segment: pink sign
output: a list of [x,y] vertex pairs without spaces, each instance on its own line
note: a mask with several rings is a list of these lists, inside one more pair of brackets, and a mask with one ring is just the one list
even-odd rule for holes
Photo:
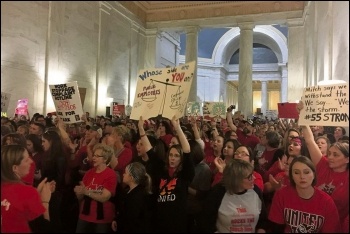
[[22,115],[27,115],[28,111],[28,99],[19,99],[17,103],[17,106],[15,110],[15,114]]

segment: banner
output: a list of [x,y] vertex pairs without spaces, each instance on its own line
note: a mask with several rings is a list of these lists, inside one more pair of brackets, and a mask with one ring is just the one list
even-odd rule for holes
[[198,102],[189,102],[187,103],[186,116],[201,116],[203,115],[202,111],[202,107],[200,103]]
[[117,102],[113,102],[112,105],[112,114],[113,116],[117,116],[119,117],[123,115],[125,115],[125,105],[118,105],[118,103]]
[[130,119],[138,120],[141,115],[142,115],[144,119],[160,116],[170,119],[175,115],[179,118],[184,115],[189,94],[192,83],[195,65],[195,62],[191,62],[180,66],[168,68],[158,68],[141,70],[138,74],[137,85],[135,96]]
[[298,125],[302,125],[333,126],[349,126],[349,93],[348,84],[333,84],[335,85],[316,86],[304,88],[302,99],[304,106],[300,113]]
[[3,92],[1,92],[1,112],[7,112],[10,99],[11,95],[11,94]]
[[[208,117],[210,117],[216,119],[222,118],[225,119],[226,117],[226,111],[227,109],[224,103],[222,102],[204,102],[203,105],[203,116]],[[216,120],[217,122],[219,121],[217,120]]]
[[15,110],[15,114],[20,115],[18,116],[23,115],[27,116],[28,112],[28,99],[27,98],[23,99],[19,99],[17,102],[17,106]]
[[55,105],[57,116],[58,117],[62,118],[63,122],[68,123],[72,123],[81,122],[81,117],[84,113],[82,107],[78,86],[76,81],[68,83],[53,85],[49,85],[52,97]]
[[299,118],[299,114],[297,110],[297,103],[278,103],[278,118],[290,118],[297,119]]

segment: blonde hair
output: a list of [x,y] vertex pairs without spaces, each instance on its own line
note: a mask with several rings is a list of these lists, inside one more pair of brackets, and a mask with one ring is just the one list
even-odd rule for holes
[[105,161],[106,159],[106,164],[109,165],[109,162],[110,164],[112,158],[114,155],[114,150],[113,148],[109,146],[104,144],[99,143],[97,144],[93,147],[93,151],[95,154],[95,151],[100,149],[101,151],[102,149],[102,154],[101,157],[102,155]]
[[119,125],[115,127],[113,127],[113,129],[112,134],[116,134],[122,137],[122,143],[125,143],[125,141],[129,141],[130,139],[130,129],[124,125]]
[[6,145],[1,147],[1,181],[12,182],[21,182],[20,178],[14,173],[13,168],[14,165],[20,165],[24,157],[24,153],[26,150],[26,148],[20,145]]

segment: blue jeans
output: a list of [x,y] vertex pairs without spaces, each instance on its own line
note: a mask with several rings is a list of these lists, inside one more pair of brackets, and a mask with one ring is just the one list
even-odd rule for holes
[[82,220],[79,219],[77,224],[76,233],[112,233],[111,224],[112,223],[95,223],[89,222]]

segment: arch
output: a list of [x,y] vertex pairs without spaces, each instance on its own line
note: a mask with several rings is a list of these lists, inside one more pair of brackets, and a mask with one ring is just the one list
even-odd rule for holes
[[[287,39],[279,30],[272,26],[267,26],[256,26],[253,30],[253,43],[259,43],[264,45],[270,48],[275,53],[279,63],[285,64],[288,60],[288,56]],[[212,60],[214,64],[220,65],[224,65],[228,64],[231,57],[235,51],[239,49],[239,43],[240,29],[237,27],[233,28],[223,35],[218,42],[215,47],[212,56]]]

